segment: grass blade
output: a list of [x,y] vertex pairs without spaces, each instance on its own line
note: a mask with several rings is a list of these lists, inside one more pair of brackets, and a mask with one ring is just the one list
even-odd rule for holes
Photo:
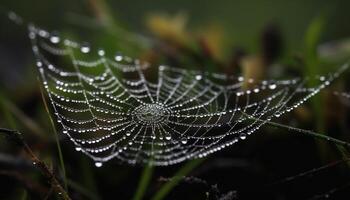
[[158,191],[152,199],[153,200],[160,200],[164,199],[169,192],[177,185],[182,178],[182,177],[187,175],[188,174],[196,167],[204,161],[204,159],[196,159],[191,161],[190,161],[183,166],[174,176],[174,178],[172,178],[172,180],[164,184],[162,188]]
[[282,128],[289,130],[293,130],[293,131],[301,133],[316,138],[334,143],[334,144],[346,147],[350,147],[350,143],[345,141],[341,140],[328,136],[325,134],[319,133],[309,130],[302,129],[274,122],[256,118],[255,117],[250,115],[243,112],[240,112],[247,117],[252,120],[257,120],[255,121],[263,122],[267,124],[271,125],[275,127]]
[[155,168],[149,164],[147,165],[146,165],[143,171],[140,182],[139,182],[134,198],[133,196],[133,200],[142,200],[145,192],[150,181],[153,173],[153,169]]
[[40,85],[40,80],[38,80],[39,82],[39,86],[41,95],[45,108],[46,111],[48,115],[49,120],[51,124],[53,132],[54,132],[57,148],[59,156],[60,163],[62,172],[63,180],[64,187],[67,192],[68,187],[67,186],[67,180],[65,167],[63,155],[61,148],[61,147],[58,134],[56,129],[55,124],[50,114],[48,105],[45,98],[42,88]]

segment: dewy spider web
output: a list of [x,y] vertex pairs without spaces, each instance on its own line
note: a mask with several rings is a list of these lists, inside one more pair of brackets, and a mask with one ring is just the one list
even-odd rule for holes
[[347,64],[340,68],[336,73],[318,77],[319,85],[313,88],[304,88],[305,80],[299,78],[286,80],[246,80],[242,77],[235,77],[212,73],[161,66],[157,68],[158,76],[155,82],[145,76],[150,76],[152,68],[146,63],[118,54],[111,59],[102,48],[94,50],[87,45],[82,45],[70,40],[60,38],[57,34],[53,34],[32,25],[29,28],[29,36],[32,42],[33,51],[37,59],[37,64],[43,83],[53,107],[58,122],[62,127],[63,133],[67,135],[76,146],[76,150],[82,152],[92,158],[98,168],[104,162],[116,158],[129,164],[146,163],[165,166],[181,162],[187,159],[200,158],[234,144],[255,132],[268,121],[296,108],[329,84],[346,69]]

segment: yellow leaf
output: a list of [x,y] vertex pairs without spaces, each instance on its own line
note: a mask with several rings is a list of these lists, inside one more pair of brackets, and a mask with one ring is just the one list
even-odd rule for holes
[[168,40],[176,43],[183,44],[187,41],[188,35],[187,31],[185,30],[187,22],[187,17],[188,16],[183,13],[179,13],[174,16],[169,15],[165,14],[149,14],[146,18],[146,25],[149,30],[156,36],[162,39]]

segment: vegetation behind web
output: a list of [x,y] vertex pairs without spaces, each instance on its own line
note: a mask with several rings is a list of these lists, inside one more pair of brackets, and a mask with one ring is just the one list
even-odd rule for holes
[[[300,108],[282,117],[272,126],[268,124],[255,135],[246,140],[202,160],[195,160],[169,167],[127,166],[112,161],[97,169],[91,161],[75,151],[70,142],[60,132],[56,135],[44,106],[26,30],[15,25],[2,16],[1,21],[0,42],[1,83],[0,92],[1,106],[0,127],[21,131],[24,140],[33,152],[52,172],[64,189],[72,199],[181,199],[249,199],[257,197],[295,199],[322,198],[326,196],[337,199],[349,194],[348,147],[318,138],[323,136],[310,137],[298,134],[293,128],[304,129],[344,141],[349,141],[349,99],[344,95],[334,95],[334,91],[341,92],[349,91],[348,72],[326,90]],[[106,48],[111,52],[119,50],[130,56],[144,59],[155,65],[161,64],[234,74],[242,74],[246,77],[259,78],[265,77],[276,78],[313,76],[333,71],[349,57],[349,28],[346,24],[348,1],[318,1],[268,2],[252,1],[192,2],[184,1],[160,2],[147,2],[90,0],[86,1],[38,1],[34,7],[30,1],[17,2],[3,1],[2,6],[15,11],[27,19],[50,30],[55,29],[79,41],[90,41]],[[61,198],[46,176],[41,174],[42,169],[36,167],[24,148],[4,138],[0,140],[0,199],[16,199]]]

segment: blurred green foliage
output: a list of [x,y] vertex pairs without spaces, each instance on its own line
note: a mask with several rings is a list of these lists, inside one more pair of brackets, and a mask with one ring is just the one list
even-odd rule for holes
[[[26,19],[50,30],[58,30],[68,37],[80,41],[90,41],[92,45],[101,46],[110,52],[121,51],[128,55],[148,60],[155,64],[170,62],[178,67],[196,68],[233,73],[241,71],[247,76],[274,76],[278,75],[289,76],[294,74],[312,76],[334,70],[344,59],[326,59],[320,56],[318,50],[319,45],[325,42],[347,39],[350,35],[350,29],[348,25],[350,1],[344,0],[326,1],[328,0],[262,1],[255,0],[191,1],[180,0],[172,1],[150,1],[122,0],[118,1],[86,0],[73,1],[63,0],[39,0],[23,1],[2,0],[1,6],[15,11]],[[69,142],[65,141],[50,128],[50,122],[40,97],[33,64],[33,59],[24,33],[15,28],[0,29],[0,50],[4,53],[0,58],[3,85],[0,88],[0,98],[2,107],[0,126],[26,131],[25,137],[39,156],[52,167],[54,171],[74,194],[76,199],[101,199],[116,194],[112,192],[118,186],[124,189],[117,190],[123,198],[138,199],[146,198],[163,199],[175,188],[180,179],[202,164],[206,160],[195,160],[166,170],[147,166],[127,167],[113,163],[104,167],[103,170],[92,168],[92,163],[82,156],[67,148],[60,149],[60,145],[72,146]],[[322,132],[327,132],[327,111],[327,96],[320,96],[312,101],[312,108],[303,108],[295,115],[301,122],[302,126]],[[266,60],[266,54],[264,46],[264,31],[268,26],[277,27],[277,35],[282,37],[276,48],[278,52],[271,62]],[[28,186],[19,185],[17,189],[6,197],[10,199],[33,199],[44,194],[34,194],[35,198],[28,197]],[[238,69],[234,69],[236,49],[242,49],[250,62],[240,63]],[[48,191],[50,187],[35,173],[24,170],[25,177],[38,181]],[[164,175],[175,176],[173,180],[159,186],[155,184],[155,177]],[[1,152],[22,152],[8,144],[3,144]],[[340,157],[330,147],[323,147],[331,157]],[[276,63],[284,64],[290,68],[276,68]],[[12,56],[17,47],[19,55]],[[302,118],[311,112],[313,117]],[[346,87],[344,81],[338,88]],[[1,23],[8,24],[5,19],[1,19]],[[24,110],[22,114],[14,110]],[[348,138],[343,134],[339,134],[342,138]],[[16,106],[10,107],[8,101]],[[129,186],[125,190],[124,183]],[[67,182],[65,175],[67,170]]]

